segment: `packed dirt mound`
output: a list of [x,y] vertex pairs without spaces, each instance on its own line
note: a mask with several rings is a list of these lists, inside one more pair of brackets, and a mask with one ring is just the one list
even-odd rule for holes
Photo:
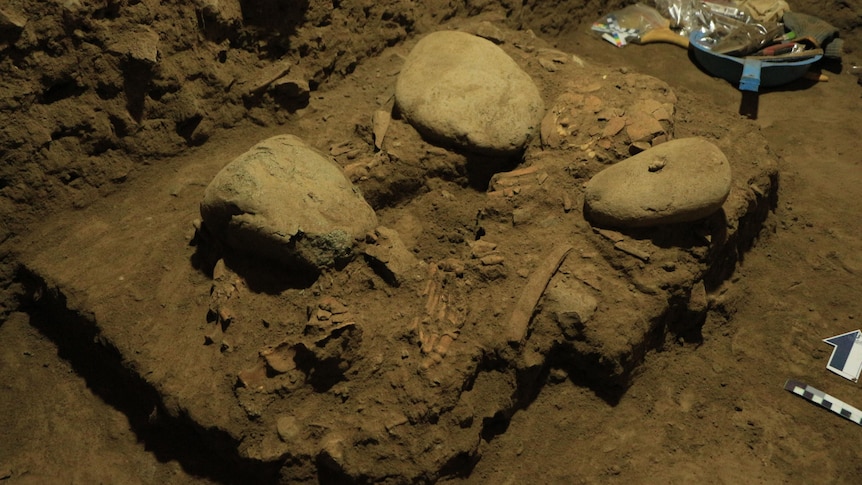
[[361,0],[292,2],[233,0],[202,0],[166,3],[150,0],[84,0],[41,2],[30,0],[10,0],[0,7],[0,89],[0,113],[6,121],[0,129],[0,150],[5,162],[0,168],[0,289],[0,309],[5,314],[14,308],[14,266],[6,242],[46,212],[83,207],[116,190],[147,167],[163,165],[162,160],[204,143],[215,133],[241,125],[274,126],[293,118],[297,110],[307,106],[312,92],[353,72],[361,61],[453,17],[487,14],[516,23],[535,19],[532,6],[505,2],[469,1],[462,4],[439,0],[417,3],[400,0],[367,3]]
[[[704,443],[664,422],[677,422],[677,406],[698,421],[727,411],[750,449],[786,436],[783,420],[762,422],[752,409],[703,384],[684,391],[689,375],[658,386],[671,397],[653,402],[650,387],[676,360],[646,369],[631,399],[623,402],[650,351],[681,347],[679,360],[740,395],[749,381],[731,362],[745,358],[767,368],[754,345],[767,340],[752,327],[737,333],[729,356],[714,350],[688,360],[702,342],[704,321],[731,316],[727,282],[777,202],[779,158],[767,144],[759,127],[785,126],[780,119],[755,123],[703,102],[712,95],[723,106],[729,97],[699,71],[704,94],[671,87],[672,68],[657,77],[586,61],[586,52],[545,42],[620,6],[624,2],[362,2],[207,0],[174,4],[150,0],[60,1],[48,8],[31,0],[9,0],[0,10],[0,111],[6,120],[0,134],[0,301],[0,325],[9,313],[22,308],[71,362],[38,374],[52,384],[59,373],[78,372],[93,391],[127,415],[132,428],[159,460],[177,460],[187,473],[222,482],[430,482],[468,476],[491,455],[494,467],[525,452],[507,432],[511,424],[581,436],[565,450],[602,448],[601,471],[579,462],[585,473],[561,467],[546,477],[632,477],[639,466],[662,467],[648,456],[658,426],[664,440],[698,450]],[[350,255],[312,272],[259,256],[254,244],[227,245],[200,218],[205,189],[221,169],[261,140],[291,134],[337,163],[375,212],[379,224],[350,242]],[[417,40],[436,30],[466,31],[499,46],[537,84],[546,110],[537,128],[511,156],[421,134],[395,103],[397,78]],[[606,226],[584,214],[586,184],[598,173],[632,156],[646,157],[671,140],[697,139],[721,150],[731,167],[730,191],[715,199],[703,218],[669,226],[629,228]],[[13,449],[29,431],[23,423],[0,452],[0,480],[39,477],[36,444]],[[38,360],[10,348],[1,355],[11,390],[26,390],[29,399],[55,399],[52,390],[39,389],[17,375]],[[809,329],[794,312],[793,334],[772,347],[792,355],[794,372],[822,351],[796,340]],[[859,272],[843,235],[837,251],[825,251],[816,269]],[[841,5],[828,19],[844,30],[859,22],[850,5]],[[26,315],[15,313],[3,333],[27,342]],[[560,410],[575,400],[591,409],[537,418],[523,409]],[[181,483],[190,477],[162,468],[151,481]],[[501,483],[514,477],[484,469],[473,479]],[[750,300],[776,301],[785,289],[753,291]],[[794,441],[776,448],[804,459],[808,448]],[[805,233],[787,205],[781,223]],[[658,56],[625,64],[641,66],[680,58]],[[649,161],[647,173],[662,173],[668,158]],[[27,414],[24,395],[3,408]],[[618,440],[634,445],[616,466]],[[605,409],[621,409],[625,419],[611,423]],[[87,443],[42,429],[36,435]],[[784,137],[808,148],[802,131]],[[96,469],[71,474],[93,482]],[[712,327],[712,338],[728,337],[728,329]],[[663,422],[637,425],[650,412]],[[74,406],[74,389],[57,399]],[[761,464],[759,455],[745,462],[748,471]],[[788,284],[805,289],[803,274]],[[88,416],[88,426],[103,426],[98,417]],[[90,442],[114,437],[90,433]],[[678,418],[693,430],[702,423]]]
[[[448,25],[473,33],[492,27],[502,35],[500,45],[535,81],[553,109],[522,157],[501,160],[431,144],[395,113],[378,148],[373,135],[373,113],[390,109],[398,71],[392,68],[412,41],[364,62],[349,79],[309,101],[309,114],[278,129],[301,137],[341,162],[376,210],[381,226],[366,235],[353,262],[311,275],[260,259],[253,247],[223,247],[207,225],[192,227],[206,183],[237,153],[196,150],[176,166],[179,172],[130,184],[123,202],[103,203],[35,231],[22,252],[32,298],[75,319],[68,330],[115,352],[113,364],[130,368],[133,378],[124,385],[152,398],[159,415],[206,432],[221,455],[244,465],[248,473],[295,482],[326,477],[359,480],[429,480],[466,471],[479,459],[481,439],[490,440],[516,411],[528,405],[553,367],[615,402],[648,350],[661,347],[667,338],[696,341],[708,307],[707,297],[733,269],[738,252],[749,245],[774,200],[776,167],[763,139],[739,118],[688,119],[689,110],[665,83],[649,76],[589,65],[571,53],[554,50],[528,33],[484,21]],[[719,211],[693,223],[625,230],[592,226],[583,216],[584,183],[609,165],[677,137],[696,135],[726,152],[734,175],[730,194]],[[348,95],[361,113],[344,115],[337,107]],[[264,130],[251,130],[245,140],[266,139]],[[697,154],[691,150],[665,158],[669,162]]]

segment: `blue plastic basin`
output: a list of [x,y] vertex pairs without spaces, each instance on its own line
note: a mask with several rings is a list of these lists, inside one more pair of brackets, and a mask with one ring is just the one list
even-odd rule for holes
[[770,87],[785,84],[802,77],[809,69],[811,65],[822,58],[822,54],[796,61],[781,60],[740,58],[711,52],[703,43],[702,38],[706,35],[702,32],[696,31],[689,36],[695,59],[707,72],[739,85],[740,90],[757,92],[760,87]]

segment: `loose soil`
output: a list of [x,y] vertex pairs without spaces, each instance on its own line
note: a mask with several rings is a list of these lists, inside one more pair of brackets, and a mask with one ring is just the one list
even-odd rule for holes
[[[254,8],[201,1],[198,8],[142,1],[66,6],[62,15],[33,18],[23,32],[14,26],[3,29],[5,90],[3,145],[3,324],[0,480],[12,483],[204,483],[260,481],[431,481],[476,483],[709,482],[859,482],[862,466],[853,424],[783,391],[784,379],[799,379],[860,407],[860,388],[824,369],[831,349],[821,339],[856,329],[862,242],[853,230],[861,204],[853,195],[861,177],[853,148],[861,130],[852,120],[861,89],[848,71],[858,45],[852,5],[826,15],[816,1],[792,7],[827,18],[842,30],[849,54],[827,83],[803,81],[760,94],[756,121],[737,115],[742,96],[732,85],[701,72],[681,49],[662,45],[612,47],[589,33],[587,24],[612,7],[572,2],[519,6],[486,2],[413,6],[395,2],[303,3],[277,17],[267,1]],[[537,170],[512,194],[505,177],[492,179],[486,195],[489,174],[470,172],[470,157],[431,146],[395,119],[383,159],[373,148],[369,122],[373,110],[391,106],[390,94],[401,60],[418,35],[439,28],[477,29],[487,21],[508,38],[501,44],[542,86],[549,109],[561,93],[573,92],[622,110],[636,99],[674,100],[676,115],[663,127],[669,136],[706,136],[722,147],[742,179],[724,211],[737,228],[717,240],[714,222],[647,233],[594,232],[581,216],[576,193],[592,172],[628,154],[623,138],[590,153],[576,137],[553,148],[536,139],[520,164]],[[362,259],[313,281],[281,281],[273,271],[219,252],[192,224],[204,185],[216,169],[260,139],[287,131],[299,134],[344,165],[377,211],[426,266],[420,282],[394,285]],[[521,290],[560,244],[573,245],[560,273],[596,285],[617,300],[597,307],[595,332],[564,339],[553,320],[537,314],[525,348],[494,343]],[[303,354],[296,368],[272,375],[273,363],[258,355],[269,348]],[[430,293],[442,293],[450,313],[438,320],[413,308],[430,306]],[[346,429],[379,455],[352,460]],[[468,243],[483,238],[498,245],[485,265]],[[185,322],[176,333],[147,334],[165,320],[147,321],[147,315]],[[279,89],[258,85],[272,66],[289,76]],[[330,331],[318,323],[351,312],[355,321]],[[538,62],[554,48],[586,61]],[[652,269],[673,258],[674,285]],[[299,426],[323,429],[290,446]],[[21,13],[35,11],[23,0],[7,7]],[[706,294],[702,305],[691,296],[700,283]],[[332,296],[346,305],[347,313],[333,310]],[[147,271],[160,277],[119,279]],[[113,326],[125,316],[136,328]],[[611,90],[591,88],[601,78]]]

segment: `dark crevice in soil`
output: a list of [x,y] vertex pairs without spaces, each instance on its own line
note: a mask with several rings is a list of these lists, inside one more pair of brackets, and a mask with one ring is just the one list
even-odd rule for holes
[[124,63],[124,69],[125,75],[123,79],[126,98],[126,107],[129,114],[136,122],[140,123],[144,118],[145,102],[153,76],[150,66],[140,62],[128,61]]
[[497,412],[491,417],[483,418],[481,435],[482,439],[489,443],[491,441],[496,437],[506,432],[510,423],[510,417],[505,415],[503,412]]
[[190,146],[202,145],[203,141],[192,137],[203,119],[203,116],[198,114],[183,121],[177,122],[175,129],[176,133],[181,137],[185,139]]
[[290,288],[309,288],[317,281],[321,274],[320,270],[307,264],[296,262],[290,265],[267,258],[254,258],[248,257],[226,248],[220,243],[204,228],[197,231],[190,244],[196,248],[190,259],[191,266],[209,278],[213,278],[213,270],[217,262],[221,259],[234,271],[241,276],[250,289],[256,293],[263,293],[271,295],[277,295]]
[[322,485],[346,485],[358,483],[354,478],[342,471],[338,465],[325,454],[321,454],[317,458],[315,463],[318,471],[318,483]]
[[74,80],[70,79],[56,82],[46,89],[42,94],[41,101],[44,104],[50,104],[67,98],[80,96],[87,90],[86,86],[82,86]]
[[450,478],[465,478],[469,477],[481,457],[477,454],[474,454],[463,452],[454,456],[447,461],[440,470],[439,476]]
[[67,297],[46,283],[41,277],[26,269],[20,267],[17,279],[22,283],[25,289],[20,307],[30,315],[32,324],[58,347],[58,356],[68,361],[76,373],[85,379],[88,388],[105,402],[127,416],[131,429],[145,446],[161,462],[176,460],[187,473],[226,484],[278,484],[278,473],[281,463],[266,463],[240,457],[237,450],[238,443],[222,431],[211,429],[203,429],[182,412],[177,416],[169,415],[157,390],[126,364],[118,350],[100,334],[91,317],[67,307]]
[[770,213],[774,212],[778,206],[779,174],[770,175],[770,186],[767,193],[755,193],[755,200],[751,201],[746,215],[739,219],[737,231],[727,239],[721,247],[721,252],[712,256],[713,261],[704,275],[704,283],[708,294],[714,291],[725,281],[730,278],[736,269],[737,265],[743,262],[745,253],[753,247],[761,230]]

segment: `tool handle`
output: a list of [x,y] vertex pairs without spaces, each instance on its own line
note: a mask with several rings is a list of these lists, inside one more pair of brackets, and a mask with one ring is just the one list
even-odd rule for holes
[[795,47],[798,44],[795,42],[789,42],[785,43],[773,44],[758,51],[753,54],[755,56],[774,56],[791,53],[793,52]]
[[784,61],[799,61],[812,58],[823,54],[823,49],[809,49],[793,53],[784,54],[777,56],[747,56],[743,59],[757,59],[770,62],[772,64]]
[[645,33],[640,36],[639,43],[643,44],[652,43],[670,43],[687,49],[689,46],[689,38],[679,35],[668,28],[659,28]]

